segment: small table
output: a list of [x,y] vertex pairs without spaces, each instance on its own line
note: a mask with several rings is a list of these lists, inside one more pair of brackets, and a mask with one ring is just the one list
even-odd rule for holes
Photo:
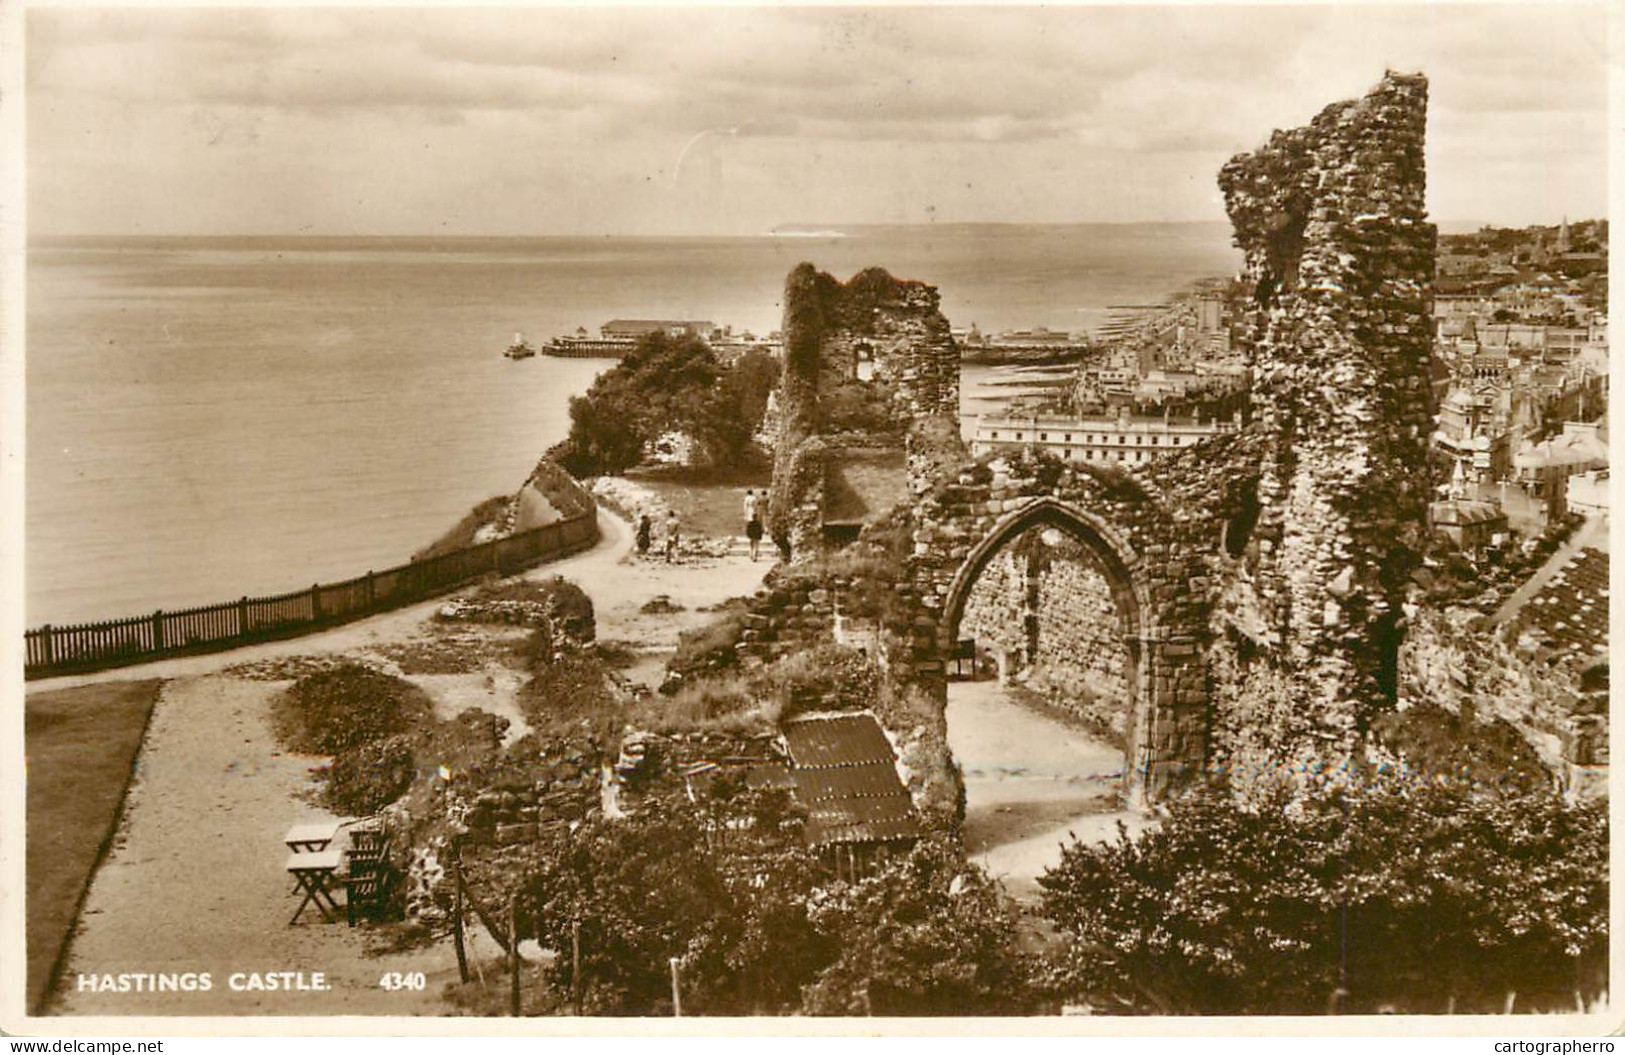
[[325,850],[335,837],[340,824],[335,821],[317,821],[319,822],[297,823],[289,828],[284,837],[285,843],[293,853],[306,852],[316,852]]
[[[316,821],[292,824],[283,837],[285,842],[292,853],[324,851],[336,836],[340,824],[335,821]],[[300,888],[297,884],[289,893],[298,893]]]
[[295,852],[286,859],[285,868],[296,880],[295,892],[304,891],[305,895],[289,923],[290,927],[295,923],[306,906],[314,901],[325,922],[333,922],[340,908],[327,889],[328,882],[340,867],[342,854],[337,850],[322,850],[303,853]]

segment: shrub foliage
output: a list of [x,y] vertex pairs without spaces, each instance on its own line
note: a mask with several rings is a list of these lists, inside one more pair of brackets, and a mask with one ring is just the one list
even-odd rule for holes
[[782,792],[750,792],[720,784],[691,806],[654,803],[619,821],[596,819],[555,837],[526,884],[521,920],[548,948],[569,949],[579,940],[579,979],[572,956],[560,956],[549,970],[549,982],[564,996],[580,985],[583,1010],[588,1014],[671,1015],[671,960],[678,961],[684,1014],[987,1014],[1029,1009],[1026,961],[1013,950],[1014,932],[993,884],[946,845],[927,842],[856,883],[834,879],[818,854],[800,845],[799,819]]
[[331,810],[339,815],[364,816],[375,813],[396,800],[409,788],[415,776],[414,755],[410,736],[394,736],[381,740],[357,745],[338,755],[327,772],[322,801]]
[[1241,808],[1223,792],[1207,792],[1177,804],[1160,828],[1132,840],[1066,846],[1061,863],[1040,877],[1044,914],[1072,939],[1060,972],[1062,988],[1112,1001],[1120,1009],[1223,1014],[1321,1014],[1331,1005],[1368,1010],[1391,1004],[1407,1011],[1499,1010],[1508,991],[1570,1009],[1590,967],[1607,956],[1607,832],[1604,806],[1572,805],[1545,791],[1491,797],[1454,783],[1407,784],[1387,776],[1353,789],[1329,790],[1295,801],[1283,794],[1255,811]]
[[358,663],[347,663],[300,678],[277,700],[275,720],[279,737],[290,750],[308,753],[336,755],[351,748],[407,731],[433,713],[427,694],[409,682]]

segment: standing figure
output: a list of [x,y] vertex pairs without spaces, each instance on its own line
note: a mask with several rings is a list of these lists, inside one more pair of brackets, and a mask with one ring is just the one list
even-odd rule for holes
[[679,538],[679,524],[677,512],[673,509],[668,512],[667,519],[665,523],[665,557],[668,564],[676,558]]
[[652,543],[652,522],[650,516],[646,513],[640,517],[636,532],[636,543],[638,551],[641,556],[646,556]]
[[754,563],[758,558],[759,544],[763,533],[763,529],[758,510],[758,497],[748,488],[744,500],[744,512],[746,523],[746,535],[749,542],[750,557]]

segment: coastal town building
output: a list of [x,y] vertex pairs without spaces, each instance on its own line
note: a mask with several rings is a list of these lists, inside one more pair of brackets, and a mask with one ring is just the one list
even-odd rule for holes
[[1429,504],[1429,523],[1435,531],[1448,537],[1463,552],[1477,554],[1494,545],[1498,545],[1508,535],[1508,516],[1495,502],[1453,498]]
[[1585,517],[1606,517],[1609,513],[1609,471],[1605,468],[1576,473],[1567,480],[1567,502],[1569,510]]
[[1081,416],[998,414],[982,416],[978,421],[971,444],[972,455],[979,456],[996,451],[1032,449],[1051,452],[1066,461],[1097,464],[1142,465],[1163,454],[1194,445],[1211,436],[1236,430],[1235,421],[1171,416],[1133,416],[1125,410],[1115,415]]
[[[1435,390],[1438,410],[1433,435],[1434,450],[1446,456],[1479,498],[1493,501],[1497,493],[1521,505],[1528,495],[1544,495],[1547,511],[1566,508],[1563,498],[1572,474],[1606,471],[1605,420],[1609,373],[1606,304],[1606,221],[1565,222],[1558,226],[1517,230],[1486,228],[1474,234],[1442,237],[1436,273],[1440,290],[1433,301]],[[1604,508],[1594,484],[1586,483],[1580,513]],[[1502,505],[1517,526],[1522,509]]]

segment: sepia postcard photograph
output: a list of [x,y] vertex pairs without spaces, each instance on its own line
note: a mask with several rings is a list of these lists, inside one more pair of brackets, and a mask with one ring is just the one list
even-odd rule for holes
[[0,28],[5,64],[3,395],[6,741],[4,1032],[29,1036],[198,1032],[201,1018],[252,1031],[434,1032],[434,1019],[555,1034],[763,1029],[867,1034],[950,1017],[963,1029],[1110,1034],[1206,1030],[1593,1035],[1611,1032],[1609,817],[1609,151],[1615,5],[1560,3],[561,6],[7,5]]

